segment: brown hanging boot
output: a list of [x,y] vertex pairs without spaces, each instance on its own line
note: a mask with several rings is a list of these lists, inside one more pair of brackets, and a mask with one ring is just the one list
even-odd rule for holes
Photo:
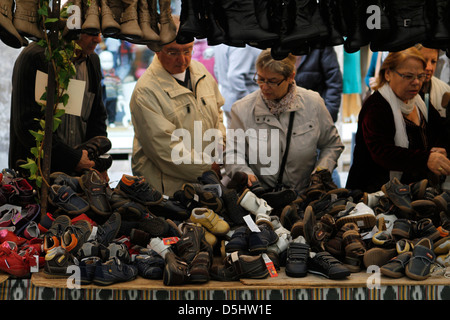
[[14,48],[20,48],[28,43],[28,41],[20,35],[16,29],[13,24],[13,10],[14,4],[13,0],[0,0],[0,39],[7,45]]
[[153,31],[157,34],[158,34],[159,40],[158,42],[151,42],[147,44],[147,47],[151,50],[155,52],[159,52],[162,48],[159,33],[160,35],[159,22],[159,18],[160,20],[159,14],[157,8],[157,0],[148,0],[150,19],[150,26]]
[[97,34],[101,32],[100,17],[100,12],[98,2],[98,0],[83,0],[83,4],[84,22],[81,27],[82,31],[88,33]]
[[139,26],[138,19],[137,6],[138,0],[122,0],[123,11],[121,17],[121,37],[125,40],[140,39],[144,36],[141,29]]
[[120,26],[118,19],[116,19],[114,14],[109,5],[107,0],[101,0],[101,26],[102,34],[106,37],[110,37],[115,35],[119,33],[121,29]]
[[151,26],[155,24],[152,21],[152,17],[150,13],[151,8],[149,6],[149,2],[152,0],[146,1],[148,0],[139,0],[138,12],[139,20],[139,24],[143,34],[143,39],[140,39],[142,43],[146,44],[149,42],[160,42],[160,36]]
[[37,41],[43,38],[44,36],[43,28],[41,26],[39,22],[39,16],[37,12],[38,10],[39,0],[16,0],[16,8],[14,14],[13,24],[17,31],[23,36],[33,40]]
[[163,45],[173,42],[176,38],[177,31],[177,27],[174,22],[172,15],[171,4],[171,0],[159,0],[160,14],[160,35],[161,41],[159,42]]

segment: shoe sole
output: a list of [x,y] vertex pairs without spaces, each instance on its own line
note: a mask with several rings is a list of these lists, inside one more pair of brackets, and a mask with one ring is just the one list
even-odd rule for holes
[[368,229],[373,228],[376,224],[376,216],[371,214],[356,214],[354,215],[350,215],[339,218],[336,222],[336,227],[338,230],[344,225],[351,222],[356,224],[360,229]]
[[363,259],[363,262],[366,267],[367,268],[372,265],[376,265],[376,266],[380,267],[387,263],[389,260],[397,255],[397,252],[395,248],[391,249],[373,248],[365,252]]
[[303,231],[306,242],[312,245],[312,243],[314,235],[314,226],[316,222],[313,210],[311,206],[308,206],[305,210],[304,214],[303,223]]
[[450,249],[450,237],[445,237],[435,242],[433,248],[434,253],[440,255],[449,253]]

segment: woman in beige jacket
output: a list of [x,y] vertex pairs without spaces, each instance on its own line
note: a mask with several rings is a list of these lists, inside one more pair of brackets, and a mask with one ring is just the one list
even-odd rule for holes
[[286,149],[287,134],[290,115],[294,112],[292,131],[289,150],[282,181],[284,186],[295,189],[299,192],[309,186],[311,174],[318,168],[327,169],[332,172],[337,165],[337,161],[344,148],[337,130],[323,100],[318,93],[296,86],[294,79],[295,73],[295,57],[290,56],[282,60],[274,60],[271,56],[269,49],[263,51],[257,59],[255,80],[259,85],[260,89],[239,100],[233,104],[231,111],[232,118],[227,134],[227,141],[226,154],[224,158],[226,173],[231,177],[237,172],[245,172],[249,178],[249,186],[257,179],[266,190],[271,190],[276,186],[281,162]]

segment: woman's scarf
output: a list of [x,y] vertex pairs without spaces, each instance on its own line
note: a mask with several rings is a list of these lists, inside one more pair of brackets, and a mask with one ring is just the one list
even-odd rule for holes
[[294,100],[296,92],[296,85],[292,84],[290,84],[288,88],[288,92],[287,93],[284,97],[277,101],[278,100],[271,100],[264,98],[264,97],[261,92],[261,95],[269,110],[273,115],[277,116],[289,109],[289,108]]
[[[378,91],[389,104],[391,108],[393,113],[396,132],[395,131],[394,141],[396,146],[407,148],[409,147],[409,142],[406,130],[406,125],[402,114],[410,114],[414,110],[414,106],[418,108],[424,116],[426,121],[428,121],[428,112],[425,103],[422,99],[418,94],[412,99],[405,103],[397,97],[393,91],[388,83],[385,83]],[[390,180],[394,177],[400,178],[402,174],[400,171],[390,171]]]

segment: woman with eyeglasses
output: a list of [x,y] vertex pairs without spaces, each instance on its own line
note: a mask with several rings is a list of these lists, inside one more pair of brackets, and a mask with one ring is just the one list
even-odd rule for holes
[[391,52],[384,61],[379,72],[375,92],[368,98],[364,102],[358,118],[358,125],[352,163],[347,180],[346,189],[359,189],[366,192],[377,192],[389,181],[396,177],[402,184],[408,184],[427,179],[433,184],[439,183],[439,176],[450,174],[450,162],[447,157],[446,145],[442,138],[444,128],[439,113],[431,105],[427,108],[419,93],[426,76],[426,62],[422,55],[415,47],[398,52]]
[[[344,148],[337,130],[323,100],[317,92],[298,87],[294,82],[296,57],[291,55],[282,60],[273,60],[270,49],[266,49],[261,52],[256,61],[256,73],[253,80],[259,85],[259,89],[234,103],[231,110],[232,119],[227,134],[227,146],[225,158],[225,168],[227,175],[231,177],[238,172],[245,172],[248,177],[248,187],[257,181],[266,190],[273,190],[277,184],[281,164],[284,154],[288,152],[284,169],[282,173],[282,185],[300,192],[309,186],[311,174],[319,168],[328,169],[331,173],[336,166],[338,159]],[[286,147],[291,116],[292,120],[289,148]]]

